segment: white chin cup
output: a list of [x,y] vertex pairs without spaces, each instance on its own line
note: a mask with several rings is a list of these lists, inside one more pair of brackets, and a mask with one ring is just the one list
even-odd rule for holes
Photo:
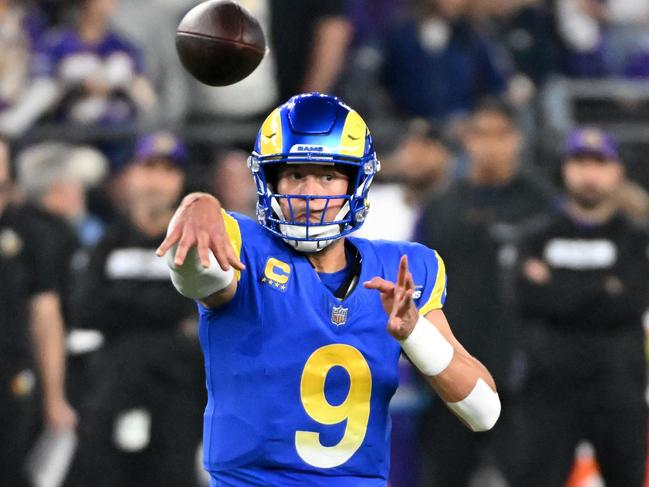
[[[294,240],[289,237],[293,237],[303,239],[307,237],[307,227],[300,225],[296,225],[285,223],[280,224],[280,232],[287,237],[282,239],[292,247],[301,252],[310,253],[315,253],[324,249],[332,243],[341,237],[334,237],[340,233],[340,225],[336,224],[312,225],[308,227],[309,238],[320,238],[332,237],[326,240]],[[276,198],[273,198],[271,204],[273,209],[282,221],[287,221]],[[339,221],[349,210],[349,202],[346,202],[333,220]]]
[[[338,239],[334,238],[326,240],[311,241],[307,240],[293,240],[289,238],[283,238],[284,241],[299,251],[309,253],[319,252]],[[339,233],[339,225],[323,225],[321,226],[309,227],[309,237],[317,238],[332,237]],[[284,224],[280,224],[280,232],[288,237],[305,238],[307,228],[303,226]]]

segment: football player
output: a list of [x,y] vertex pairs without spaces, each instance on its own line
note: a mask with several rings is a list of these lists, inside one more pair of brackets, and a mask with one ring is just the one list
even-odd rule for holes
[[397,387],[397,361],[402,350],[461,421],[474,431],[489,430],[500,414],[500,402],[491,374],[456,341],[442,310],[446,295],[446,276],[443,261],[435,251],[420,245],[402,242],[373,241],[347,236],[362,225],[368,210],[367,193],[379,166],[367,126],[359,115],[335,97],[315,93],[295,96],[272,112],[263,123],[248,163],[258,191],[257,222],[223,210],[214,196],[192,193],[182,201],[157,252],[167,257],[173,283],[180,293],[197,301],[200,315],[200,337],[206,364],[208,400],[204,418],[204,462],[214,485],[290,485],[385,486],[388,478],[390,426],[388,403]]

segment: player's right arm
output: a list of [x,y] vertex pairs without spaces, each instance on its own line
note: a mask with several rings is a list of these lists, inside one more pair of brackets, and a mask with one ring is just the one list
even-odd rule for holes
[[221,203],[214,197],[206,193],[192,193],[184,198],[170,222],[166,237],[157,250],[157,255],[162,256],[168,253],[167,259],[173,284],[180,293],[187,297],[198,300],[209,308],[216,308],[229,302],[235,294],[238,282],[235,276],[235,270],[241,271],[246,268],[234,251],[232,242],[227,232]]

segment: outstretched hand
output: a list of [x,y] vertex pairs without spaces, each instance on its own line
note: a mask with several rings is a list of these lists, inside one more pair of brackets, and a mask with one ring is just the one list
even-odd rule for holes
[[235,254],[226,231],[219,201],[211,195],[204,193],[190,195],[184,199],[171,220],[166,237],[156,251],[157,256],[162,256],[177,243],[174,263],[177,267],[182,265],[192,247],[196,247],[201,265],[205,268],[210,266],[209,253],[211,251],[222,269],[226,271],[233,267],[238,270],[244,270],[245,266]]
[[402,255],[400,262],[398,274],[396,283],[389,281],[377,276],[364,283],[364,286],[369,289],[374,289],[380,292],[381,301],[384,308],[389,317],[388,321],[387,330],[395,339],[400,340],[407,338],[414,328],[419,318],[419,313],[414,303],[413,298],[415,287],[413,279],[408,267],[408,260],[406,255]]

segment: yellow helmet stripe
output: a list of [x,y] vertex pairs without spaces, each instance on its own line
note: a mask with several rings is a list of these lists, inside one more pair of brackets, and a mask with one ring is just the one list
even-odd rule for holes
[[262,156],[282,153],[282,127],[279,107],[268,116],[261,127],[260,150]]
[[343,129],[339,146],[339,154],[357,157],[363,157],[365,151],[366,135],[368,130],[367,126],[359,114],[352,109],[347,116]]

